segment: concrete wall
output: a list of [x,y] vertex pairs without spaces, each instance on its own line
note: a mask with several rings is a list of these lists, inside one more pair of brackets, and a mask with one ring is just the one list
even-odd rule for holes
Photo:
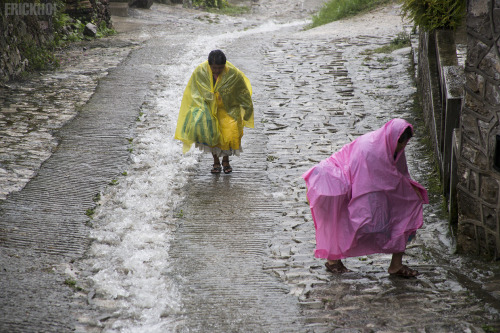
[[465,69],[466,78],[465,95],[460,122],[460,131],[457,158],[458,168],[457,172],[458,178],[457,190],[458,202],[458,244],[462,250],[496,258],[500,258],[500,197],[499,193],[500,183],[500,154],[496,163],[499,168],[495,170],[495,150],[500,148],[500,142],[497,143],[497,137],[500,133],[499,119],[500,109],[500,0],[468,0],[467,27],[467,55]]

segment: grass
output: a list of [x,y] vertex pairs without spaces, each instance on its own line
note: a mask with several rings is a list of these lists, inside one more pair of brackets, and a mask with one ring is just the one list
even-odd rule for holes
[[63,283],[71,288],[76,291],[81,291],[84,289],[77,285],[77,283],[74,279],[68,278]]
[[406,33],[405,32],[401,32],[388,44],[375,49],[367,50],[363,51],[362,54],[367,55],[371,55],[375,53],[390,53],[398,49],[411,46],[410,36]]
[[90,208],[86,210],[85,215],[86,215],[90,218],[93,218],[94,212],[95,214],[95,210],[94,208]]
[[224,6],[224,7],[220,9],[214,8],[207,8],[208,13],[209,12],[226,15],[231,16],[237,16],[245,14],[250,12],[250,8],[246,6],[237,6],[229,4]]
[[311,23],[308,28],[312,28],[345,18],[354,16],[358,14],[363,13],[385,4],[392,2],[392,0],[329,0],[320,10],[317,14],[313,15]]

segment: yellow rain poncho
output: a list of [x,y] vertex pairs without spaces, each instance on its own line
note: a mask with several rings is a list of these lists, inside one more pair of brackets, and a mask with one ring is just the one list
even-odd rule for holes
[[253,104],[251,98],[252,92],[251,85],[247,77],[231,63],[227,62],[223,71],[214,84],[212,72],[207,60],[195,69],[185,89],[181,105],[175,134],[175,138],[183,142],[183,153],[189,151],[193,143],[203,144],[212,148],[217,147],[224,151],[239,150],[244,127],[254,128]]

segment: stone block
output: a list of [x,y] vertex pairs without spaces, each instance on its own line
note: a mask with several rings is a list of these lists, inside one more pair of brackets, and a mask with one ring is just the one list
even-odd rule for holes
[[480,57],[489,52],[490,47],[482,42],[472,38],[468,38],[467,49],[467,56],[466,63],[467,65],[472,67],[476,67],[481,59]]
[[[482,165],[479,167],[482,169],[486,169],[486,157],[481,158],[480,155],[485,155],[478,149],[478,140],[477,133],[474,141],[471,140],[474,138],[463,138],[467,135],[463,132],[461,148],[460,157],[463,158],[472,164],[476,164],[483,161]],[[477,132],[477,127],[476,130]]]
[[499,80],[500,78],[499,69],[500,71],[500,60],[497,56],[493,47],[489,49],[488,53],[481,59],[479,65],[478,63],[478,68],[486,75],[488,79],[493,80]]
[[498,194],[499,188],[498,180],[488,175],[482,174],[480,177],[480,197],[486,202],[495,206],[498,202],[498,198],[499,198]]
[[152,5],[153,4],[153,0],[133,0],[130,2],[130,6],[141,8],[149,9]]
[[484,227],[480,226],[476,226],[476,240],[479,244],[483,244],[483,247],[486,243],[486,232]]
[[97,26],[91,23],[87,23],[85,26],[83,33],[83,34],[87,36],[94,37],[97,35]]
[[485,82],[484,77],[474,72],[468,72],[466,75],[466,86],[470,91],[479,96],[483,96],[484,94],[484,90]]
[[500,249],[500,241],[498,235],[493,233],[488,233],[487,236],[488,241],[487,239],[486,249],[490,256],[493,256],[493,259],[498,259],[500,254],[499,247]]
[[498,223],[497,214],[496,210],[488,206],[484,205],[483,204],[482,211],[482,222],[484,227],[488,228],[488,229],[496,232]]
[[115,16],[126,17],[129,15],[128,12],[129,8],[128,3],[116,2],[111,2],[109,5],[109,10],[111,15]]
[[485,101],[489,104],[495,106],[500,106],[500,87],[497,85],[491,84],[490,82],[486,82],[485,87],[486,88],[485,95]]
[[[485,121],[481,119],[477,119],[477,124],[478,132],[480,140],[479,139],[480,144],[483,149],[488,145],[490,134],[490,126],[491,126],[489,121],[494,117],[494,114],[490,114],[490,117],[488,117],[488,121]],[[484,150],[488,151],[488,148]]]
[[463,187],[468,188],[468,186],[470,175],[470,170],[466,164],[460,159],[458,159],[457,162],[457,183],[460,183]]
[[498,0],[496,0],[496,8],[493,9],[494,26],[495,28],[494,32],[499,34],[500,30],[500,1]]
[[477,220],[480,216],[480,208],[481,204],[475,199],[463,191],[459,190],[457,193],[458,200],[458,204],[460,208],[460,215],[464,218],[468,219]]
[[[462,124],[464,125],[460,126],[465,130],[472,130],[466,126],[473,126],[474,131],[476,126],[475,122],[476,116],[467,111],[471,111],[477,114],[481,115],[485,112],[484,109],[484,103],[481,98],[483,96],[473,94],[470,92],[466,92],[464,100],[463,111]],[[468,119],[464,119],[465,115]],[[463,122],[466,121],[466,123]]]
[[472,0],[468,1],[468,11],[471,15],[472,16],[483,16],[487,14],[488,12],[489,1],[487,0]]
[[477,172],[473,170],[470,171],[469,184],[469,191],[474,194],[477,194],[479,190],[479,176]]
[[471,238],[471,239],[475,239],[476,237],[475,224],[474,224],[470,222],[461,222],[459,226],[459,230],[461,235],[464,235]]

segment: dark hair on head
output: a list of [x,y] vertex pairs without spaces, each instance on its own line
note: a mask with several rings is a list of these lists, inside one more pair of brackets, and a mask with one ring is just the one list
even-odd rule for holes
[[214,65],[212,64],[221,65],[225,65],[226,63],[226,57],[224,53],[220,50],[214,50],[209,53],[208,60],[209,65]]
[[406,127],[404,131],[400,136],[398,140],[398,143],[402,143],[405,142],[410,139],[413,135],[412,129],[409,125],[408,127]]

